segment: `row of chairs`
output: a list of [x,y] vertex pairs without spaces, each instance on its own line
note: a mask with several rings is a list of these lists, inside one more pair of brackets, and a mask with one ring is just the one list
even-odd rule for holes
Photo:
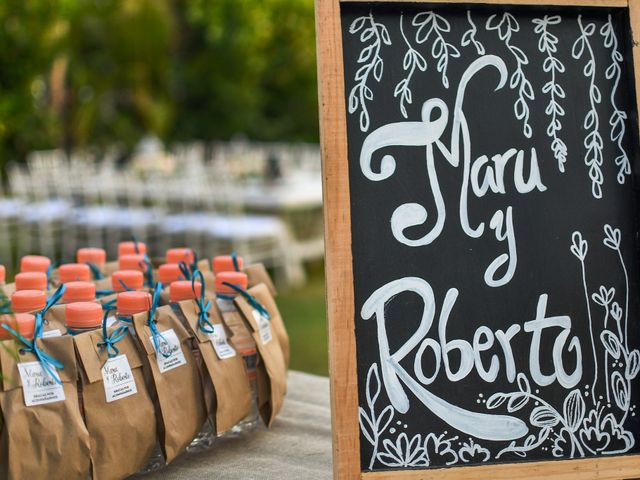
[[[258,144],[246,142],[219,143],[207,145],[196,143],[180,145],[167,154],[151,142],[124,163],[116,150],[102,152],[80,151],[67,155],[61,151],[33,152],[24,165],[11,165],[7,171],[9,192],[0,196],[0,261],[11,266],[22,254],[39,253],[64,261],[70,260],[78,247],[88,245],[105,248],[111,256],[118,241],[135,236],[149,245],[151,252],[161,252],[172,246],[193,245],[200,255],[210,256],[221,251],[241,250],[250,262],[259,261],[273,268],[279,281],[296,284],[304,281],[304,261],[322,257],[321,217],[316,209],[307,220],[316,226],[300,234],[299,222],[293,225],[287,220],[290,215],[278,211],[278,205],[269,205],[268,212],[256,213],[244,205],[245,194],[255,182],[278,182],[294,176],[307,179],[313,188],[301,187],[302,194],[320,186],[320,163],[317,145]],[[320,194],[311,196],[315,202]]]

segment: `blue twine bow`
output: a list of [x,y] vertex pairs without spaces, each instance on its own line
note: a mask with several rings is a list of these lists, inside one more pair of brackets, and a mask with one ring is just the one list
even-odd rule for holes
[[128,332],[129,328],[127,325],[123,325],[116,328],[109,336],[107,333],[107,320],[109,312],[108,310],[104,312],[102,324],[102,333],[103,341],[98,343],[97,346],[101,348],[106,347],[108,355],[108,358],[113,358],[119,354],[119,350],[116,346],[116,343],[123,339]]
[[231,251],[231,256],[235,271],[239,272],[240,271],[239,264],[236,252],[234,250],[232,253]]
[[171,352],[166,353],[160,349],[160,338],[165,344],[169,344],[158,329],[155,320],[156,311],[160,297],[160,293],[163,287],[161,282],[157,282],[154,288],[154,290],[151,307],[149,311],[149,315],[147,324],[152,332],[152,339],[156,353],[160,353],[166,358],[171,357]]
[[89,267],[92,273],[94,279],[99,280],[103,279],[105,278],[103,274],[99,268],[95,263],[90,262],[86,262],[86,263]]
[[212,305],[211,299],[205,303],[205,281],[202,272],[196,270],[193,275],[192,282],[192,289],[195,295],[196,291],[195,286],[196,279],[197,277],[201,284],[201,290],[199,298],[196,296],[196,303],[199,309],[198,316],[198,328],[203,332],[209,334],[214,333],[214,328],[209,319],[209,311]]
[[[270,315],[266,308],[254,297],[245,290],[239,286],[228,282],[222,282],[222,284],[227,286],[231,288],[245,298],[250,305],[256,310],[265,318],[270,321]],[[219,294],[219,295],[222,298],[226,297],[220,294]]]
[[60,385],[62,385],[59,375],[56,373],[56,369],[63,370],[64,366],[61,362],[39,348],[36,340],[41,337],[43,325],[42,316],[38,314],[36,315],[34,337],[31,341],[22,336],[21,334],[6,324],[2,324],[2,328],[6,330],[25,346],[21,351],[33,353],[47,373]]

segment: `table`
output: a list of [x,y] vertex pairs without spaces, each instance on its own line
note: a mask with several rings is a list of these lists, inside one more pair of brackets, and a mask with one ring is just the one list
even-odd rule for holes
[[252,434],[238,438],[220,439],[218,444],[208,452],[180,456],[172,464],[157,472],[143,477],[147,479],[166,479],[183,480],[197,478],[215,478],[221,480],[235,480],[262,479],[267,480],[302,479],[306,480],[327,479],[332,478],[331,437],[331,423],[329,401],[329,379],[292,370],[289,374],[288,392],[283,408],[271,429],[261,427]]

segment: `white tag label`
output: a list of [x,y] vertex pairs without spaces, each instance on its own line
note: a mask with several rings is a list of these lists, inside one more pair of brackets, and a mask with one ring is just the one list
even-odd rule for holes
[[102,368],[103,381],[107,403],[115,401],[136,394],[137,390],[135,380],[127,358],[125,354],[108,359]]
[[108,328],[114,325],[117,321],[117,317],[115,316],[111,316],[107,318],[106,323],[106,327]]
[[61,331],[58,329],[53,329],[55,330],[43,331],[42,334],[42,338],[54,337],[58,337],[62,335]]
[[261,338],[262,344],[266,344],[272,340],[272,336],[271,331],[270,324],[269,320],[262,315],[256,310],[254,309],[252,313],[258,325],[260,338]]
[[[156,359],[160,372],[162,373],[186,364],[186,360],[183,353],[180,343],[174,330],[170,329],[163,332],[156,338],[158,339],[160,352],[156,351]],[[149,337],[155,350],[156,348],[153,342],[153,337]]]
[[36,361],[33,362],[19,363],[18,367],[23,387],[24,402],[27,407],[57,402],[65,400],[65,393],[62,385],[58,384],[54,378],[46,371],[40,362]]
[[231,358],[235,356],[236,352],[233,347],[229,344],[227,340],[226,333],[222,324],[213,324],[213,332],[208,334],[209,338],[210,338],[218,358],[222,360],[227,358]]

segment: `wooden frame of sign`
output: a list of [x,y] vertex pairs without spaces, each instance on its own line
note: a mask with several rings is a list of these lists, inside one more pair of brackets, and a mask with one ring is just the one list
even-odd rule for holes
[[[326,270],[332,413],[334,477],[342,480],[361,478],[366,480],[399,478],[412,479],[475,479],[482,478],[501,479],[548,478],[579,479],[640,478],[640,455],[603,456],[583,459],[540,461],[443,468],[399,469],[368,472],[363,470],[361,464],[358,401],[358,391],[354,307],[351,208],[348,162],[347,121],[341,16],[341,5],[363,1],[316,0],[316,20],[323,183],[325,218]],[[622,7],[627,8],[632,32],[636,92],[640,90],[640,0],[465,0],[412,0],[401,2],[394,0],[366,0],[373,4],[384,3],[389,5],[413,2],[447,4],[465,3],[469,4],[571,7]]]

